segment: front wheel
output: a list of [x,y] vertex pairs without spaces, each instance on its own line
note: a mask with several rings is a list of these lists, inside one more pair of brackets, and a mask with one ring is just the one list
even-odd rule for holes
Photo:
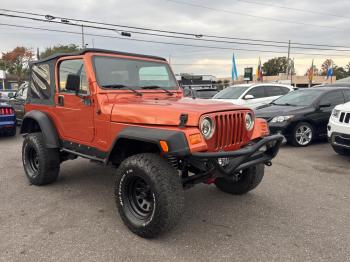
[[300,147],[305,147],[311,144],[314,138],[314,130],[313,126],[308,123],[304,122],[300,122],[302,123],[298,123],[294,128],[292,132],[291,141],[290,141],[292,145]]
[[261,182],[263,178],[264,174],[264,164],[259,164],[241,171],[235,175],[235,179],[232,178],[220,177],[215,180],[215,184],[217,188],[224,192],[231,194],[238,195],[244,194],[252,190],[258,186]]
[[120,215],[126,226],[134,233],[145,238],[154,238],[174,227],[179,221],[184,209],[184,198],[182,184],[177,172],[174,168],[170,166],[166,160],[155,154],[144,153],[132,156],[123,161],[118,169],[115,187],[115,195],[117,207]]

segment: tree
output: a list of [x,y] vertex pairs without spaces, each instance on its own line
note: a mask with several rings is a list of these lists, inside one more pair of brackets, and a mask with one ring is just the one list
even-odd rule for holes
[[24,79],[28,71],[28,66],[29,62],[33,59],[33,54],[32,50],[25,47],[17,47],[11,51],[6,53],[2,53],[2,61],[3,67],[7,69],[6,70],[8,73],[16,75],[19,82]]
[[322,63],[320,75],[325,76],[327,75],[327,71],[329,67],[333,66],[333,68],[337,68],[337,67],[333,60],[331,59],[327,59]]
[[56,45],[52,47],[47,47],[44,51],[40,53],[40,58],[42,59],[57,53],[68,53],[78,51],[80,50],[79,46],[78,46],[74,44],[70,44],[68,45]]
[[[287,58],[285,57],[277,57],[269,60],[263,64],[263,71],[264,75],[269,76],[275,76],[281,73],[286,73],[287,67]],[[292,73],[294,73],[293,71]]]
[[336,77],[337,80],[348,77],[349,75],[350,77],[350,75],[349,71],[348,71],[342,67],[338,67],[334,68],[334,73]]

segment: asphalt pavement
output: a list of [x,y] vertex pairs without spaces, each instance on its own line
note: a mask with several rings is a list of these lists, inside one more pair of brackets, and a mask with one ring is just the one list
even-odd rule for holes
[[62,163],[59,180],[54,184],[42,187],[31,186],[25,177],[21,160],[22,136],[12,138],[0,138],[0,261],[181,261],[350,261],[350,158],[336,155],[326,142],[320,142],[306,148],[283,147],[272,167],[267,167],[263,182],[257,189],[243,196],[232,196],[219,191],[212,185],[199,185],[185,192],[186,208],[182,219],[176,229],[157,239],[146,240],[132,234],[123,224],[117,213],[113,196],[113,188],[115,168],[100,166],[83,159]]

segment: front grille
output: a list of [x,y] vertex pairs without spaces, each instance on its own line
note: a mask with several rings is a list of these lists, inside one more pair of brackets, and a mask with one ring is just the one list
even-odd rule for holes
[[223,150],[230,147],[243,143],[244,139],[245,132],[244,127],[245,123],[244,119],[246,114],[242,112],[228,112],[226,113],[221,113],[215,116],[216,128],[216,139],[215,144],[216,146],[216,150]]
[[12,108],[4,107],[2,108],[0,108],[0,115],[13,115],[14,112]]
[[338,144],[348,146],[350,147],[350,139],[344,138],[346,137],[339,136],[335,136],[334,141]]
[[350,113],[344,112],[343,111],[340,115],[339,122],[344,123],[345,123],[349,124],[350,122]]

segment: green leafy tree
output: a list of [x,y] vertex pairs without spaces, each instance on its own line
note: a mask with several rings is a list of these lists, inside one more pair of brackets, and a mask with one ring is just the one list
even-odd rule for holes
[[287,58],[285,57],[277,57],[269,60],[263,64],[263,71],[265,76],[275,76],[281,73],[286,73],[287,67]]
[[336,69],[337,67],[333,60],[331,59],[326,59],[322,64],[321,66],[320,75],[325,76],[327,75],[327,71],[329,67],[333,66],[333,69]]
[[350,77],[349,70],[348,72],[345,68],[341,67],[336,67],[335,69],[334,67],[334,72],[337,80],[348,77],[349,75]]
[[44,51],[40,53],[40,59],[45,58],[57,53],[68,53],[78,51],[80,50],[79,46],[78,46],[74,44],[70,44],[68,45],[56,45],[52,47],[47,47]]
[[0,63],[3,68],[9,73],[15,75],[17,78],[18,82],[21,82],[21,80],[25,79],[28,72],[28,66],[29,62],[33,59],[33,54],[32,50],[25,47],[16,47],[11,51],[6,53],[2,53],[2,62]]

